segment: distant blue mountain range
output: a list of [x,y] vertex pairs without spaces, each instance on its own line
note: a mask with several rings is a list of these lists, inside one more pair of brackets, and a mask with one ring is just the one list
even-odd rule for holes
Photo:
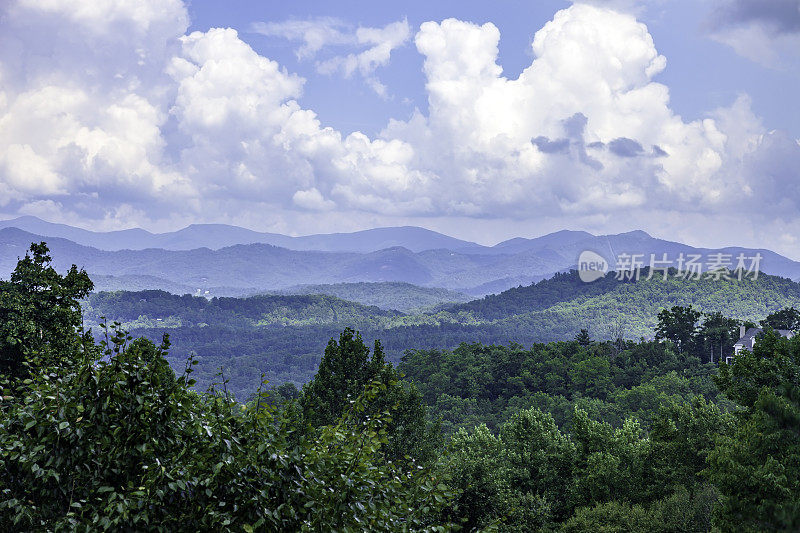
[[82,245],[110,251],[127,249],[134,250],[157,248],[168,250],[190,250],[200,248],[218,249],[241,244],[267,244],[293,250],[369,252],[394,247],[403,247],[415,252],[431,249],[468,250],[486,248],[475,243],[457,239],[427,229],[411,226],[379,228],[349,233],[323,234],[295,237],[274,233],[259,232],[231,225],[217,224],[194,224],[175,232],[153,233],[138,228],[111,232],[96,232],[61,224],[50,223],[33,216],[25,216],[0,222],[0,228],[16,228],[38,235],[63,238]]
[[74,263],[96,277],[98,288],[160,288],[174,292],[188,292],[212,295],[236,295],[268,290],[279,290],[298,285],[367,282],[403,282],[426,287],[440,287],[476,295],[496,293],[512,287],[529,284],[576,267],[580,252],[591,250],[605,257],[612,269],[619,254],[642,254],[646,264],[651,254],[676,259],[679,254],[701,254],[705,262],[712,254],[728,254],[735,263],[736,254],[743,253],[749,257],[761,254],[761,272],[800,280],[800,263],[770,251],[741,248],[706,249],[654,238],[642,231],[597,236],[581,231],[562,231],[535,238],[515,238],[490,247],[450,237],[427,229],[412,226],[380,228],[350,233],[323,234],[298,237],[259,232],[228,225],[193,225],[175,232],[156,234],[139,229],[110,232],[95,232],[60,224],[53,224],[34,217],[21,217],[0,222],[0,277],[7,277],[32,241],[48,241],[57,268],[65,268]]

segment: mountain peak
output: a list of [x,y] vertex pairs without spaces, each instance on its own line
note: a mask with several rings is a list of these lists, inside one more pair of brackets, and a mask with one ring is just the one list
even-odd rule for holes
[[620,233],[613,236],[622,237],[628,237],[640,239],[652,239],[653,237],[645,231],[641,230],[633,230],[628,232]]

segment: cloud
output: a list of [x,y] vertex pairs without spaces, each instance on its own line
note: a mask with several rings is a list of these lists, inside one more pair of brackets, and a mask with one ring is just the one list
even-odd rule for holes
[[623,137],[612,140],[608,144],[608,149],[617,156],[624,157],[637,157],[643,152],[643,148],[637,141]]
[[301,95],[304,80],[288,73],[273,61],[258,55],[231,29],[213,29],[206,32],[195,32],[180,39],[182,47],[179,55],[172,59],[169,70],[177,86],[171,113],[186,145],[180,152],[180,166],[193,176],[192,182],[202,196],[224,196],[246,203],[253,200],[269,200],[282,207],[318,209],[322,206],[328,209],[338,200],[336,205],[393,212],[411,209],[416,202],[409,190],[419,179],[419,173],[405,166],[411,148],[398,141],[372,140],[358,132],[345,137],[333,129],[322,127],[314,112],[301,108],[296,99]]
[[[665,58],[659,55],[645,26],[631,16],[585,5],[576,5],[561,11],[536,34],[532,45],[536,60],[515,80],[505,78],[497,61],[499,30],[490,23],[479,26],[453,19],[423,24],[416,38],[417,49],[424,55],[430,116],[392,123],[383,135],[403,139],[417,149],[417,161],[440,176],[449,176],[447,199],[459,194],[465,199],[440,207],[445,212],[511,212],[521,216],[533,210],[549,214],[614,209],[640,205],[661,188],[684,203],[698,203],[704,194],[695,184],[709,188],[719,186],[709,181],[713,173],[714,144],[723,142],[711,124],[685,124],[669,110],[667,88],[651,80],[666,66]],[[604,151],[588,157],[585,146],[597,142],[608,143],[623,136],[644,145],[659,144],[677,156],[656,164],[649,158],[618,158]],[[570,138],[571,151],[541,150],[541,137],[552,139]],[[694,159],[709,151],[709,166],[697,168]]]
[[541,152],[548,153],[555,153],[568,151],[569,146],[569,139],[564,138],[551,140],[543,136],[539,136],[531,140],[532,142]]
[[[565,221],[651,229],[658,215],[671,224],[726,216],[762,223],[765,216],[781,218],[770,226],[780,236],[798,229],[800,144],[784,133],[768,131],[753,113],[746,95],[701,119],[687,122],[670,109],[668,88],[656,80],[667,64],[645,26],[631,15],[579,3],[557,13],[532,39],[533,62],[515,79],[507,78],[498,62],[499,30],[491,23],[479,25],[454,19],[423,23],[413,40],[422,58],[429,109],[404,120],[391,120],[379,135],[344,134],[321,123],[316,114],[299,103],[307,81],[253,50],[234,29],[218,28],[186,34],[188,17],[182,4],[170,2],[75,2],[69,11],[56,2],[35,4],[27,0],[10,4],[0,15],[0,205],[5,213],[46,213],[63,221],[90,221],[97,226],[172,225],[201,220],[238,222],[277,230],[304,227],[311,231],[356,224],[448,220]],[[311,38],[307,27],[291,30],[313,55],[340,39],[354,39],[366,49],[335,68],[365,76],[387,60],[394,44],[403,40],[402,26],[346,33],[333,31]],[[81,26],[81,32],[64,29],[64,19]]]
[[293,202],[299,207],[313,211],[325,211],[335,209],[335,204],[333,201],[325,199],[315,187],[308,190],[298,191],[293,195]]
[[359,46],[367,46],[367,49],[359,53],[352,53],[345,56],[337,56],[318,63],[317,68],[318,72],[326,74],[340,73],[347,78],[357,71],[377,94],[383,97],[388,97],[387,89],[373,74],[377,68],[388,64],[392,51],[406,43],[410,36],[410,30],[407,19],[387,25],[383,28],[359,28],[356,32],[356,41]]
[[653,156],[656,157],[665,157],[669,155],[669,154],[660,147],[657,145],[653,145],[652,150]]
[[270,37],[280,37],[292,41],[302,41],[302,45],[295,51],[298,59],[312,59],[319,51],[328,46],[352,45],[356,43],[348,24],[340,19],[332,17],[321,17],[313,20],[290,20],[279,22],[256,22],[251,25],[251,31]]
[[726,0],[719,5],[714,13],[717,27],[744,25],[754,23],[762,24],[779,33],[800,33],[800,3],[796,0]]
[[184,33],[189,21],[183,5],[177,1],[146,0],[141,2],[76,1],[67,6],[62,2],[24,0],[7,4],[6,12],[0,14],[0,103],[0,168],[2,175],[3,204],[39,200],[49,195],[74,197],[74,208],[94,217],[98,197],[112,205],[125,198],[149,202],[163,193],[181,197],[191,190],[191,184],[170,165],[162,132],[169,118],[165,98],[173,86],[163,71],[164,62],[177,49],[177,38]]
[[730,46],[740,55],[751,60],[772,68],[787,68],[800,64],[800,2],[796,0],[720,0],[709,16],[707,24],[711,36],[714,40]]
[[633,14],[638,16],[653,8],[657,8],[665,4],[667,0],[580,0],[573,3],[580,3],[627,13]]
[[369,27],[359,27],[355,30],[342,20],[328,17],[311,20],[292,20],[280,22],[256,23],[251,26],[253,31],[268,36],[280,37],[293,41],[299,41],[303,43],[296,51],[297,59],[312,59],[326,47],[336,46],[362,50],[358,52],[334,56],[316,62],[316,71],[328,75],[339,74],[349,79],[356,71],[378,95],[384,98],[388,97],[387,88],[374,74],[377,68],[384,66],[389,62],[392,51],[406,44],[410,37],[410,28],[407,20],[393,22],[381,28]]
[[[8,195],[5,199],[5,203],[12,197],[17,195],[21,197],[27,193],[62,194],[66,192],[63,180],[55,173],[46,159],[34,152],[30,145],[8,144],[0,162],[5,178],[3,185],[8,188]],[[32,180],[33,175],[36,179]]]

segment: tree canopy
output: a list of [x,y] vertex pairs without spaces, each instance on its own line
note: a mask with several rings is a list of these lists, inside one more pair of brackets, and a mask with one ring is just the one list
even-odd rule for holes
[[[34,257],[21,261],[14,278],[1,289],[30,306],[5,316],[8,331],[24,331],[13,346],[25,357],[47,354],[46,365],[7,365],[0,377],[0,531],[56,530],[219,531],[361,531],[448,531],[450,523],[435,520],[450,493],[436,473],[423,465],[405,466],[387,460],[385,452],[394,405],[382,411],[372,408],[386,391],[385,383],[365,376],[349,401],[312,433],[294,416],[296,408],[274,409],[265,390],[246,405],[235,403],[223,385],[201,394],[192,390],[192,360],[177,378],[164,357],[170,345],[166,336],[159,347],[145,339],[133,339],[115,325],[108,326],[104,342],[96,344],[80,332],[75,296],[88,287],[75,269],[62,278],[46,268],[47,248],[33,246]],[[28,377],[20,381],[18,368],[27,368]],[[87,346],[75,360],[74,346]],[[24,329],[31,322],[37,329]]]
[[[193,376],[197,360],[190,356],[176,373],[166,357],[173,346],[167,334],[157,343],[130,335],[118,323],[102,324],[98,342],[81,328],[79,301],[92,287],[87,275],[74,267],[63,277],[52,269],[46,245],[35,243],[7,282],[0,282],[2,322],[0,385],[0,531],[508,531],[794,531],[800,526],[800,337],[783,338],[769,325],[752,352],[743,349],[729,364],[698,357],[726,346],[738,322],[722,315],[675,306],[662,312],[660,341],[593,340],[584,327],[574,340],[531,345],[464,343],[454,349],[409,349],[398,368],[387,361],[380,341],[370,350],[357,330],[346,328],[328,342],[315,376],[299,391],[293,384],[260,389],[242,404],[231,394],[223,371],[205,393],[196,391]],[[766,319],[775,324],[795,314],[790,309]]]
[[78,358],[86,339],[75,333],[81,325],[81,309],[79,300],[86,297],[93,288],[92,283],[85,271],[77,269],[75,265],[64,275],[59,275],[51,265],[51,259],[46,243],[34,243],[27,254],[18,263],[9,281],[0,281],[0,372],[11,378],[27,377],[34,368],[45,366],[59,368],[71,363]]

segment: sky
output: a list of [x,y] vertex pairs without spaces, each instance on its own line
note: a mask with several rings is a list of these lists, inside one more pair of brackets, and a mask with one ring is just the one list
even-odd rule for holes
[[217,222],[294,235],[413,224],[489,245],[515,236],[532,237],[563,229],[613,233],[642,229],[655,236],[702,246],[736,245],[768,248],[800,260],[800,0],[594,0],[383,2],[346,1],[4,0],[0,3],[0,218],[28,215],[96,230],[137,227],[166,232],[192,223]]

